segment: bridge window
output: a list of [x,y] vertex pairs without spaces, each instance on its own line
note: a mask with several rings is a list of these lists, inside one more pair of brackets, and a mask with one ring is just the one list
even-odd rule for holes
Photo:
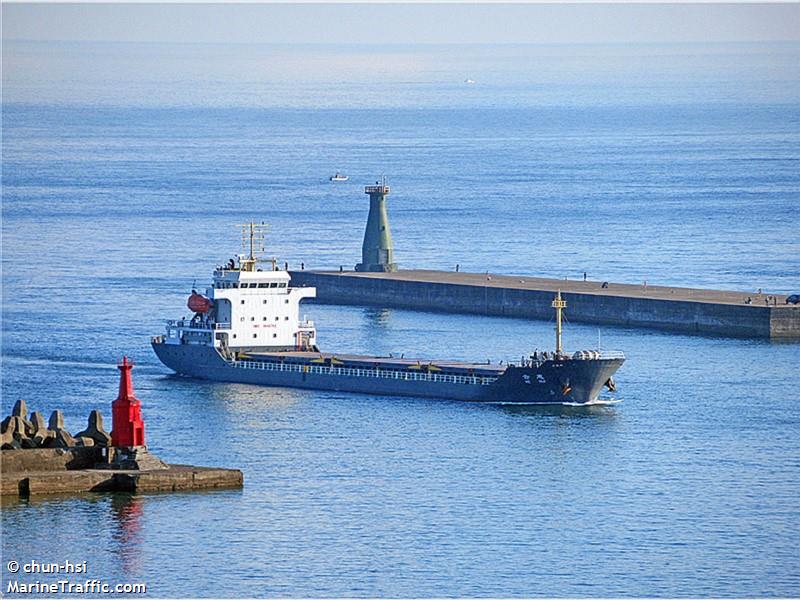
[[273,282],[269,284],[270,289],[271,288],[275,288],[277,287],[277,283],[275,282]]
[[269,286],[269,284],[267,283],[259,283],[258,286],[258,288],[268,288]]
[[280,282],[278,285],[278,287],[282,288],[286,288],[287,287],[287,283],[285,282]]

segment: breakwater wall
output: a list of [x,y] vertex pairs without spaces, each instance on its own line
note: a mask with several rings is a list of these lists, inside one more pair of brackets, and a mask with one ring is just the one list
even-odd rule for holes
[[32,495],[101,492],[126,492],[133,493],[222,489],[235,489],[243,487],[243,474],[240,470],[183,465],[166,465],[163,469],[143,470],[120,470],[91,468],[73,468],[76,463],[83,462],[92,465],[101,458],[100,447],[76,447],[66,449],[58,448],[44,449],[0,450],[0,461],[2,468],[0,479],[0,496],[16,496],[27,497]]
[[539,319],[550,319],[553,315],[551,304],[555,291],[560,290],[568,304],[567,313],[571,321],[578,322],[644,327],[674,331],[739,337],[800,339],[800,305],[786,305],[786,296],[765,294],[586,281],[571,281],[529,277],[419,270],[406,270],[395,273],[364,273],[302,270],[291,272],[293,285],[317,287],[317,303],[365,305]]
[[[73,436],[64,427],[64,418],[60,410],[54,410],[47,425],[41,413],[34,411],[29,418],[26,402],[20,398],[15,404],[10,415],[0,422],[0,496],[26,496],[41,494],[125,491],[130,492],[193,490],[220,488],[240,488],[243,484],[243,474],[240,470],[167,464],[146,450],[146,446],[122,447],[113,445],[112,435],[105,431],[102,416],[98,410],[91,411],[85,430]],[[123,372],[122,385],[131,384]],[[123,366],[130,367],[126,359]]]

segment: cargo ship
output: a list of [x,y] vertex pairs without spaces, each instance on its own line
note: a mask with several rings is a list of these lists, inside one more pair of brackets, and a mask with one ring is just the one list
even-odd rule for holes
[[244,247],[250,249],[215,269],[211,286],[202,295],[193,289],[187,303],[193,317],[167,321],[165,334],[151,338],[152,346],[160,361],[179,375],[215,381],[244,383],[270,386],[351,392],[385,396],[397,395],[497,403],[530,404],[594,404],[604,389],[615,391],[613,376],[625,360],[623,352],[588,350],[567,353],[562,350],[562,312],[567,305],[558,292],[553,302],[556,320],[556,346],[553,352],[535,352],[515,363],[498,364],[447,360],[416,359],[323,352],[319,348],[315,323],[300,317],[300,301],[317,296],[314,287],[292,287],[289,272],[278,268],[275,260],[261,269],[255,246],[263,243],[263,226],[250,223],[242,226]]

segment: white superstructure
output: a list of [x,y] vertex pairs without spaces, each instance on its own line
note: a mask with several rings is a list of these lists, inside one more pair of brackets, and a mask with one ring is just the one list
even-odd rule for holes
[[167,321],[166,335],[163,341],[168,344],[193,344],[212,345],[224,353],[248,350],[316,350],[316,332],[313,322],[300,318],[300,300],[316,297],[316,289],[312,287],[291,288],[289,272],[276,268],[274,259],[268,269],[258,268],[254,244],[264,239],[260,226],[252,223],[244,226],[244,238],[250,241],[250,255],[242,255],[215,269],[211,287],[207,287],[205,297],[193,291],[187,306],[195,313],[191,318]]

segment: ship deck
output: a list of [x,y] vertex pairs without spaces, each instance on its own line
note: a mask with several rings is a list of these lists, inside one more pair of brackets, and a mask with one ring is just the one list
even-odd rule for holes
[[347,354],[340,354],[301,351],[275,352],[251,351],[243,354],[243,358],[251,360],[261,360],[280,361],[298,364],[321,364],[364,368],[403,369],[413,369],[418,368],[422,370],[432,367],[440,369],[444,372],[456,372],[471,371],[477,374],[492,376],[498,376],[506,370],[507,366],[495,364],[465,362],[449,360],[408,359],[403,357],[385,356],[371,356]]

